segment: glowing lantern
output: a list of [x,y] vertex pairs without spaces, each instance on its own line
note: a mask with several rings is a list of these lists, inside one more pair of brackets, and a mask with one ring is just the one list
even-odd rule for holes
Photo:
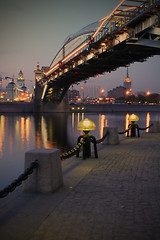
[[139,117],[137,115],[133,114],[131,114],[129,118],[130,121],[133,122],[140,120],[139,119]]
[[85,120],[80,121],[77,127],[78,130],[83,130],[84,132],[88,132],[92,130],[95,130],[96,128],[96,126],[93,121],[88,119],[88,118],[83,119]]

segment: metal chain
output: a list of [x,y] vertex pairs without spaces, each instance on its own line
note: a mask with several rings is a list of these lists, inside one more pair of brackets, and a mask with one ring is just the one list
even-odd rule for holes
[[151,127],[152,125],[153,127],[153,123],[151,124],[147,127],[143,128],[138,127],[139,130],[145,130]]
[[[151,127],[152,125],[153,127],[153,123],[151,124],[147,127],[143,128],[141,128],[138,126],[135,127],[139,130],[145,130]],[[133,127],[130,126],[129,128],[124,131],[120,132],[117,133],[119,134],[123,134],[127,132],[129,132],[129,130]]]
[[125,134],[127,131],[128,133],[131,128],[130,126],[129,128],[123,131],[117,133],[120,134]]
[[104,141],[104,140],[109,134],[108,130],[105,135],[100,139],[96,141],[96,144],[98,144]]
[[35,160],[35,161],[31,163],[30,167],[25,170],[23,174],[22,174],[9,185],[2,190],[0,192],[0,198],[2,198],[6,196],[11,192],[15,190],[15,188],[21,185],[22,183],[22,181],[26,180],[30,174],[32,174],[34,169],[38,167],[39,165],[37,160]]
[[83,140],[77,144],[74,148],[70,150],[66,153],[65,153],[60,156],[61,160],[64,160],[71,157],[76,154],[77,151],[79,151],[80,147],[86,142]]

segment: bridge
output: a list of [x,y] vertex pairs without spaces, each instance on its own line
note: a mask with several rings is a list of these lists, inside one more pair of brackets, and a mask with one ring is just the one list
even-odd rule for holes
[[70,86],[75,83],[86,80],[91,77],[113,71],[120,67],[128,65],[135,62],[143,62],[149,57],[160,54],[160,0],[123,0],[118,5],[109,15],[83,28],[76,33],[69,36],[62,47],[54,58],[49,67],[42,70],[38,68],[35,72],[36,78],[35,99],[40,102],[50,102],[59,103],[61,102]]

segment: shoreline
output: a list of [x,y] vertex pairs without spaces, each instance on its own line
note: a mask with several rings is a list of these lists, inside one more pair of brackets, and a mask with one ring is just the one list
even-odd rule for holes
[[58,113],[87,112],[85,113],[94,112],[92,113],[99,112],[147,112],[145,111],[152,112],[160,112],[160,104],[121,104],[123,103],[117,104],[84,104],[66,105],[62,108],[52,107],[51,109],[51,104],[47,104],[45,105],[50,107],[44,107],[43,110],[36,109],[35,104],[30,102],[13,102],[11,103],[7,102],[3,102],[5,103],[0,103],[0,113]]
[[148,105],[144,104],[86,104],[82,105],[75,105],[72,107],[71,108],[71,112],[107,112],[147,112],[145,111],[152,112],[160,112],[160,105],[156,104],[151,105],[147,104]]

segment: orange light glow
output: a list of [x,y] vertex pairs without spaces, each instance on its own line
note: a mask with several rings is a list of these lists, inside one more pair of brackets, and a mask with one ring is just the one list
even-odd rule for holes
[[[127,112],[125,120],[125,130],[129,129],[128,128],[129,122],[130,124],[129,117],[130,116]],[[126,131],[125,136],[127,136],[127,132]]]
[[126,95],[129,95],[130,93],[129,89],[127,92],[126,90]]
[[103,136],[103,131],[105,118],[105,115],[102,114],[101,116],[100,123],[100,138],[104,137]]
[[22,142],[24,142],[25,130],[24,131],[25,127],[24,129],[25,124],[25,120],[24,117],[21,117],[21,122],[20,120],[21,124],[20,122],[21,134],[21,138]]
[[[148,127],[150,124],[150,113],[148,111],[146,118],[146,127]],[[146,131],[147,132],[149,132],[149,128],[147,128]]]
[[76,114],[72,113],[72,129],[74,129],[74,121],[75,115]]
[[0,118],[0,133],[1,131],[0,138],[0,156],[2,156],[2,150],[3,144],[4,132],[5,126],[4,128],[5,122],[5,118],[2,114]]
[[41,147],[40,142],[41,142],[40,138],[40,134],[38,130],[36,133],[36,147],[39,148]]
[[149,91],[147,91],[146,94],[148,96],[152,93]]
[[29,118],[27,118],[26,121],[26,138],[27,144],[29,141],[29,128],[30,130],[29,125]]

